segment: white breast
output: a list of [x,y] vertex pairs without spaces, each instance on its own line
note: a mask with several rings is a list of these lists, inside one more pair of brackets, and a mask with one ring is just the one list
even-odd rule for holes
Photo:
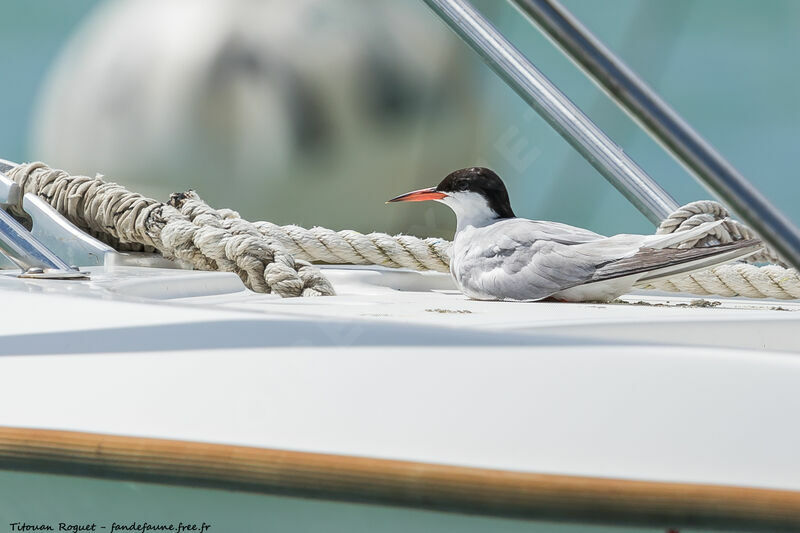
[[496,300],[504,298],[498,296],[497,292],[485,284],[486,276],[498,268],[497,259],[486,257],[491,252],[500,253],[500,246],[489,239],[490,233],[486,227],[475,227],[470,225],[457,232],[453,242],[450,271],[459,289],[469,298],[481,300]]

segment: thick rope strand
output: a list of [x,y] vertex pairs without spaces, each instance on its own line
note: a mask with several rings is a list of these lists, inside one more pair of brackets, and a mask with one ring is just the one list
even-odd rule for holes
[[33,193],[44,199],[74,224],[93,233],[107,235],[106,241],[118,248],[133,244],[155,249],[168,258],[178,258],[189,262],[195,268],[203,270],[219,270],[236,272],[247,286],[257,292],[274,292],[283,297],[295,296],[330,295],[335,293],[327,279],[306,262],[298,262],[277,243],[254,232],[248,234],[236,233],[214,222],[214,217],[207,214],[197,222],[174,207],[129,191],[122,186],[104,181],[101,177],[72,176],[61,170],[52,169],[41,163],[30,163],[17,166],[7,175],[19,184],[23,193]]
[[307,260],[331,263],[360,264],[373,264],[396,268],[402,267],[418,270],[432,270],[442,272],[449,272],[449,251],[451,244],[448,240],[436,238],[427,238],[423,239],[406,235],[391,235],[376,232],[365,234],[350,230],[336,231],[320,227],[308,229],[292,225],[280,226],[267,222],[256,222],[255,225],[263,235],[279,240],[293,255]]

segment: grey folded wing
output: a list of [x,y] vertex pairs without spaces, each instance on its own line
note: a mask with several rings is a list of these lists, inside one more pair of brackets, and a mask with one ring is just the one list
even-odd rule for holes
[[588,231],[562,224],[516,220],[491,225],[480,237],[480,241],[468,244],[461,269],[474,292],[490,294],[498,298],[525,300],[535,300],[542,299],[562,290],[592,281],[598,268],[612,261],[634,254],[646,237],[638,235],[618,235],[610,238]]

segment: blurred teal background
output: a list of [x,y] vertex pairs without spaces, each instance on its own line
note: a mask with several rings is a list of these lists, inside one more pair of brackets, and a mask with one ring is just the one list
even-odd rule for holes
[[[0,157],[17,161],[40,159],[75,173],[103,173],[126,186],[163,199],[168,192],[194,188],[212,205],[240,210],[247,217],[282,223],[451,236],[453,217],[442,205],[384,206],[382,200],[410,189],[435,184],[450,170],[479,163],[493,168],[506,178],[518,216],[564,221],[603,233],[650,232],[654,228],[495,76],[417,0],[382,2],[339,0],[320,8],[312,2],[268,1],[195,2],[235,14],[212,18],[232,28],[220,33],[220,52],[188,74],[176,65],[168,47],[214,47],[213,27],[195,31],[163,31],[173,37],[159,41],[159,18],[167,3],[139,1],[39,0],[35,2],[5,2],[0,20],[0,68],[5,75],[0,90]],[[564,4],[633,68],[793,221],[800,222],[800,184],[795,167],[800,116],[800,3],[795,0],[564,0]],[[483,0],[474,2],[574,101],[681,203],[710,196],[686,173],[506,2]],[[300,72],[291,90],[263,96],[275,103],[261,111],[260,89],[273,81],[252,81],[254,65],[259,66],[259,46],[272,63]],[[322,154],[309,152],[307,136],[293,144],[298,125],[328,132],[331,148]],[[159,68],[171,56],[163,87],[189,87],[180,93],[158,93],[150,85],[134,86]],[[358,60],[380,74],[372,93],[347,97],[362,88]],[[337,53],[341,35],[347,35],[354,51],[378,50],[390,60]],[[380,120],[352,122],[348,119],[373,103],[379,103]],[[316,95],[306,107],[293,96],[299,88]],[[209,72],[237,82],[219,91]],[[192,18],[171,15],[174,29],[192,25]],[[135,4],[144,17],[113,15]],[[277,40],[291,23],[298,36]],[[279,121],[269,115],[289,108],[296,110]],[[100,67],[84,67],[100,54],[107,56]],[[425,64],[434,47],[448,52]],[[356,17],[357,12],[374,9],[383,11]],[[381,39],[396,28],[398,36]]]
[[56,60],[61,48],[93,6],[100,4],[99,0],[78,0],[67,2],[55,0],[46,0],[42,2],[5,2],[2,7],[2,16],[0,20],[0,67],[3,82],[0,86],[0,116],[2,120],[0,131],[0,157],[18,162],[36,157],[28,149],[32,116],[37,96],[48,70]]

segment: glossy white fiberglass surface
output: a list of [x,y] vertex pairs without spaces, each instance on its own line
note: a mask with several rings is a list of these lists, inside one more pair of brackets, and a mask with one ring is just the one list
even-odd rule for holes
[[[793,421],[800,408],[800,356],[789,351],[724,348],[738,335],[763,339],[765,327],[789,339],[798,327],[797,304],[728,301],[714,308],[659,307],[636,305],[514,304],[469,301],[448,288],[447,277],[363,269],[328,269],[340,297],[284,300],[243,291],[235,278],[223,274],[129,269],[105,275],[98,273],[93,282],[56,285],[5,278],[0,287],[7,313],[0,323],[0,424],[206,441],[541,472],[774,487],[800,490],[800,464],[796,460],[800,431]],[[692,329],[698,340],[718,347],[692,346],[692,338],[671,345],[646,333],[671,327],[678,332]],[[183,297],[158,300],[142,296],[154,293]],[[789,311],[768,310],[778,305]]]
[[[245,290],[235,274],[117,266],[109,270],[94,269],[91,282],[53,282],[17,279],[7,274],[0,276],[0,290],[10,312],[0,324],[3,341],[0,353],[49,353],[60,348],[62,340],[40,334],[59,331],[84,340],[88,352],[103,351],[96,343],[104,336],[111,352],[120,343],[106,332],[131,335],[149,348],[223,348],[309,345],[322,346],[379,345],[469,345],[477,342],[521,345],[607,342],[659,344],[800,351],[800,338],[792,334],[800,324],[800,302],[712,298],[710,307],[692,307],[700,298],[646,293],[627,296],[625,300],[641,305],[486,302],[468,300],[455,290],[449,275],[374,268],[325,268],[339,295],[335,297],[282,299]],[[52,349],[44,347],[51,338],[56,340]]]

